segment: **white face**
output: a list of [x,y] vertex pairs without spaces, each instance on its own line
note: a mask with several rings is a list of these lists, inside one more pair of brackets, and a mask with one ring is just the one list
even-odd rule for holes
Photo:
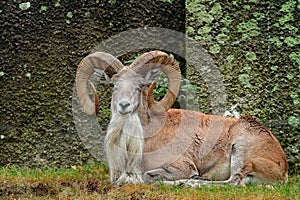
[[141,100],[141,93],[145,85],[144,78],[140,75],[136,73],[131,70],[126,70],[113,76],[112,80],[112,84],[114,85],[113,89],[112,100],[112,105],[113,113],[117,112],[118,113],[122,115],[126,115],[135,112],[139,105]]

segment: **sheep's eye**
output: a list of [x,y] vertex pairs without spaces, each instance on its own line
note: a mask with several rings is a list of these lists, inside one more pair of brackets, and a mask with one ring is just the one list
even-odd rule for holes
[[112,87],[114,87],[114,84],[111,82],[109,82],[109,86]]
[[140,84],[136,89],[140,91],[144,88],[145,84]]
[[136,88],[137,91],[141,91],[142,89],[139,87]]
[[141,85],[140,83],[140,88],[143,89],[144,88],[146,84],[142,83]]
[[112,91],[116,91],[118,89],[116,84],[115,86],[113,83],[110,83],[110,88],[111,86]]

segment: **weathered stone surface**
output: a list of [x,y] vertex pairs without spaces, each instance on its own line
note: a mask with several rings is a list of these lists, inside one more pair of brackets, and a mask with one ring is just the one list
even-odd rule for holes
[[[135,28],[152,27],[161,27],[184,32],[185,18],[184,1],[174,1],[172,5],[168,2],[147,0],[143,1],[75,1],[71,0],[65,1],[30,1],[30,6],[21,0],[14,1],[1,1],[0,13],[1,17],[0,26],[1,31],[0,50],[1,59],[0,70],[0,91],[1,95],[0,126],[0,165],[16,164],[22,166],[38,167],[55,166],[67,166],[81,164],[95,158],[89,152],[90,146],[79,138],[73,121],[72,108],[72,99],[76,68],[81,59],[87,55],[99,44],[104,40],[120,32]],[[104,131],[109,115],[105,109],[109,108],[110,94],[110,88],[99,87],[101,97],[101,111],[104,115],[99,115],[98,121]],[[99,152],[98,160],[103,158],[103,153]],[[93,135],[85,137],[92,142]]]
[[[278,139],[286,152],[291,173],[299,171],[300,129],[299,107],[300,103],[300,81],[300,54],[299,50],[300,38],[299,28],[300,8],[296,1],[235,1],[229,2],[221,1],[186,0],[187,14],[187,35],[198,42],[207,50],[217,66],[219,71],[223,78],[219,80],[225,88],[219,95],[226,95],[224,103],[226,107],[225,113],[233,115],[251,115],[270,129]],[[210,95],[209,88],[199,70],[189,66],[187,73],[188,79],[201,90],[199,100],[199,110],[209,113],[217,112],[211,102],[219,96]]]

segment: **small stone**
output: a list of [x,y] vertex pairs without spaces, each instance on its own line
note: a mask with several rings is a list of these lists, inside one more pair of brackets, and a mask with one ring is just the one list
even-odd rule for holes
[[26,3],[21,3],[19,4],[19,8],[22,10],[26,10],[31,6],[30,2],[24,2]]

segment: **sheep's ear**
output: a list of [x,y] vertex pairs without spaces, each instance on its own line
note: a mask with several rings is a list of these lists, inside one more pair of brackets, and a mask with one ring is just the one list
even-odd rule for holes
[[158,69],[149,70],[146,75],[145,78],[146,85],[147,84],[154,82],[155,82],[155,81],[159,75],[161,71],[161,70],[160,68],[156,68]]

